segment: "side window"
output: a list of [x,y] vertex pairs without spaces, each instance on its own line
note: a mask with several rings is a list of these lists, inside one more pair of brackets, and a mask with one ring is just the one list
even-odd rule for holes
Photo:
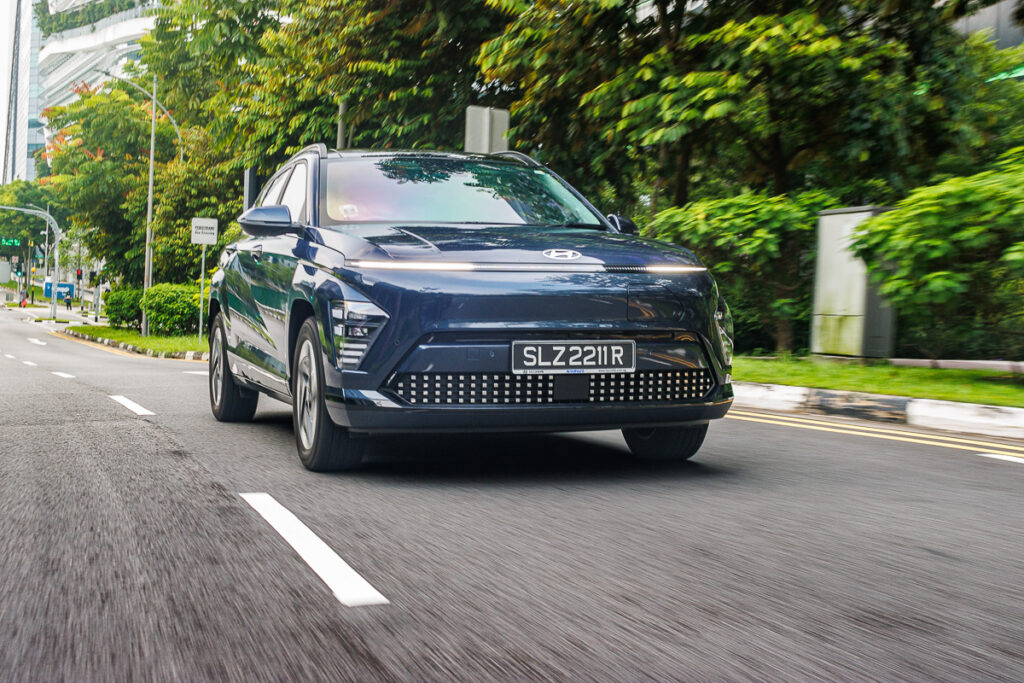
[[289,175],[287,171],[275,177],[265,191],[258,204],[260,206],[275,205],[279,203],[278,198],[280,195],[282,187]]
[[279,202],[288,207],[293,221],[300,223],[306,223],[306,202],[308,186],[307,178],[308,174],[306,162],[301,162],[296,164],[286,187]]

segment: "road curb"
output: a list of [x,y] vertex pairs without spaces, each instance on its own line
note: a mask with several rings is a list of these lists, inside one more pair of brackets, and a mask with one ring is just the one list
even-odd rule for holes
[[141,349],[134,345],[82,333],[69,328],[63,331],[64,334],[87,341],[104,345],[141,355],[158,358],[189,360],[198,360],[207,361],[209,356],[208,352],[187,351],[183,352],[161,352],[157,353],[151,350]]
[[887,395],[757,383],[735,382],[734,387],[734,406],[782,411],[838,415],[863,419],[956,431],[979,433],[1024,439],[1024,409],[1008,407],[903,397]]

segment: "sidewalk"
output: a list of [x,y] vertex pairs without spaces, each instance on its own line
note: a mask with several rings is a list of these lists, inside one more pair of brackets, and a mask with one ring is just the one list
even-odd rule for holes
[[735,407],[755,408],[774,411],[831,414],[892,423],[900,423],[943,430],[974,433],[1024,439],[1024,408],[1016,408],[846,391],[829,390],[783,385],[735,382]]

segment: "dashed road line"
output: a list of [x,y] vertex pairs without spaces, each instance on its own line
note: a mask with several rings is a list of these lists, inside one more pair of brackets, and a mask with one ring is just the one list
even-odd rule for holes
[[195,375],[208,376],[208,371],[206,370],[200,370],[196,371],[183,371],[185,375],[186,374]]
[[4,354],[5,358],[11,359],[15,359],[17,358],[13,355],[9,354]]
[[76,377],[71,374],[63,372],[58,371],[54,371],[50,373],[61,378],[70,379]]
[[36,338],[27,338],[27,341],[35,345],[44,346],[48,344]]
[[122,405],[138,415],[145,416],[155,415],[155,413],[147,409],[123,396],[117,395],[112,395],[108,397]]
[[24,365],[33,367],[37,367],[37,363],[30,361],[25,360],[27,361],[22,361]]
[[1015,456],[993,453],[977,453],[978,456],[995,459],[1024,464],[1024,456]]
[[364,579],[291,512],[267,493],[241,493],[241,497],[261,515],[285,540],[327,585],[342,604],[351,607],[389,604],[388,600]]

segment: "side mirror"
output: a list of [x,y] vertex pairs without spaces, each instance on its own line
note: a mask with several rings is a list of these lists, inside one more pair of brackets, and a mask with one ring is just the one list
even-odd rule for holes
[[288,207],[283,205],[268,205],[264,206],[253,207],[244,212],[237,220],[245,232],[251,235],[261,237],[276,236],[299,231],[300,227],[293,223]]
[[638,229],[635,223],[629,218],[616,214],[611,214],[607,216],[607,218],[617,230],[620,233],[630,235],[635,235],[638,233]]

